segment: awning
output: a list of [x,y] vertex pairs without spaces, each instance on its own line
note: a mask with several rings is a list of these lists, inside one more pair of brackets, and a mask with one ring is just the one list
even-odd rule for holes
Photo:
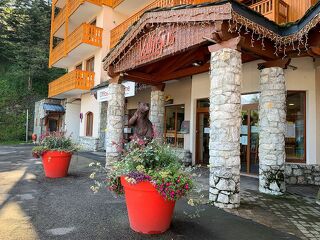
[[44,103],[43,106],[43,110],[46,112],[55,112],[64,113],[65,111],[65,110],[63,106],[59,104],[52,104]]

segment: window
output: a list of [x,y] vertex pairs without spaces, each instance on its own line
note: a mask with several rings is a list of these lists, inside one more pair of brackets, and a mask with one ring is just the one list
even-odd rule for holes
[[291,162],[306,162],[305,146],[306,148],[306,128],[305,124],[306,120],[306,91],[287,91],[287,101],[286,105],[287,109],[287,130],[285,138],[286,161]]
[[86,71],[89,71],[94,72],[94,57],[91,58],[86,61]]
[[174,106],[167,106],[165,109],[165,138],[167,143],[177,147],[182,148],[184,147],[184,134],[181,130],[181,126],[183,121],[184,121],[184,105],[178,105]]
[[81,63],[75,67],[77,68],[75,69],[82,70],[82,63]]
[[93,128],[93,114],[92,112],[88,112],[86,115],[86,136],[92,136]]
[[96,19],[95,19],[91,21],[90,24],[91,25],[96,26]]

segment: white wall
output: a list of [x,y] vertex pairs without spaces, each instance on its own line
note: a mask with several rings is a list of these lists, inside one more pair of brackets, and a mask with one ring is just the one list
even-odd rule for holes
[[66,111],[65,116],[65,126],[66,134],[71,136],[74,141],[78,141],[79,137],[80,117],[79,118],[80,115],[81,101],[72,99],[67,99],[65,106]]
[[317,154],[316,152],[317,160],[317,164],[320,164],[320,61],[319,61],[315,64],[316,66],[316,144]]

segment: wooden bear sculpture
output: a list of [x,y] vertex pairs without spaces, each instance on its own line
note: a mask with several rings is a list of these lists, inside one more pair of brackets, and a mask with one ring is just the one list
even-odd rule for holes
[[129,126],[135,127],[134,128],[134,137],[136,137],[140,139],[150,141],[152,140],[154,135],[153,128],[152,124],[148,117],[150,108],[148,103],[140,103],[139,101],[137,110],[134,114],[133,117],[130,118],[129,122]]

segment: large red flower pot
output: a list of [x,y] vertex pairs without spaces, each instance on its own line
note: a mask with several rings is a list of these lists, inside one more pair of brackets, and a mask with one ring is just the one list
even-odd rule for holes
[[70,163],[72,155],[73,154],[69,152],[57,151],[47,151],[42,154],[42,160],[45,173],[45,176],[51,178],[58,178],[67,176]]
[[121,177],[121,183],[124,188],[126,203],[127,207],[130,226],[134,231],[146,234],[157,234],[162,233],[169,229],[175,204],[175,201],[166,200],[159,194],[154,186],[148,181],[141,182],[136,184],[131,184],[126,181],[124,177]]

